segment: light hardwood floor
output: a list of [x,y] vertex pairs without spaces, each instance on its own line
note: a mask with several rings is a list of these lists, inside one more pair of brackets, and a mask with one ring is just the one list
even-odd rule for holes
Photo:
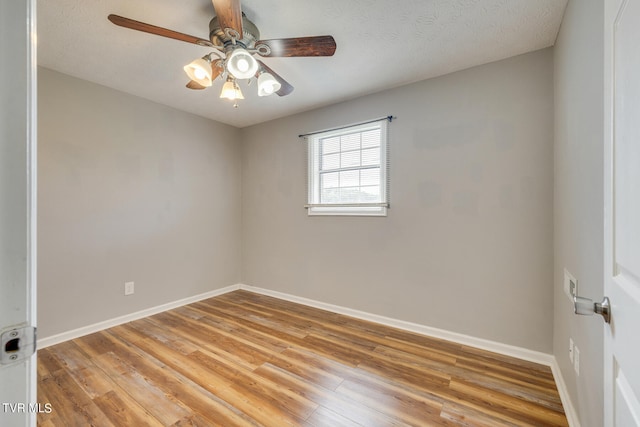
[[38,402],[52,404],[52,414],[39,414],[38,426],[274,426],[451,426],[500,426],[504,425],[565,426],[567,422],[549,367],[431,338],[245,291],[236,291],[43,349],[38,352]]

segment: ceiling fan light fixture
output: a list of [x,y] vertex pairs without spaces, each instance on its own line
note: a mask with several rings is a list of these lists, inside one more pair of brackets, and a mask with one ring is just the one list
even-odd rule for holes
[[205,57],[197,59],[193,61],[189,64],[184,66],[184,70],[191,80],[192,80],[203,86],[208,87],[212,86],[212,74],[211,61],[210,56],[205,56]]
[[258,77],[258,96],[268,96],[278,91],[281,87],[281,83],[276,80],[273,75],[267,72],[262,72]]
[[238,47],[229,55],[226,65],[227,70],[237,79],[248,79],[254,76],[258,69],[259,65],[255,58],[245,49]]
[[[209,24],[209,40],[113,14],[107,16],[108,20],[118,26],[145,33],[164,37],[213,49],[209,54],[183,67],[190,80],[185,86],[191,90],[201,90],[212,86],[214,80],[221,76],[228,77],[219,97],[235,101],[244,98],[236,80],[247,80],[249,84],[256,76],[259,96],[267,96],[275,93],[281,97],[289,95],[295,89],[289,83],[257,58],[262,57],[313,57],[332,56],[336,49],[335,39],[329,35],[272,39],[260,39],[260,33],[255,24],[248,19],[242,11],[241,0],[213,0],[215,15]],[[238,104],[234,102],[236,109]]]
[[224,84],[219,98],[225,98],[230,100],[245,99],[239,87],[236,82],[232,78],[228,78]]

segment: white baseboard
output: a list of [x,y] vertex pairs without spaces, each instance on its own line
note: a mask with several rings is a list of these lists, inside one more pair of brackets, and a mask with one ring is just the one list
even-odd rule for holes
[[38,338],[37,343],[37,348],[45,348],[59,343],[77,338],[122,324],[176,308],[182,306],[217,296],[239,289],[240,285],[233,285],[204,293],[146,309],[136,312],[83,327],[44,338]]
[[481,349],[494,352],[545,365],[550,367],[554,359],[553,355],[479,338],[405,321],[369,313],[340,306],[317,301],[288,294],[248,285],[240,284],[239,288],[249,291],[333,312],[412,332],[431,337],[438,338]]
[[572,403],[568,390],[559,366],[555,357],[554,356],[551,366],[550,365],[565,413],[570,427],[580,427],[579,418],[575,408]]

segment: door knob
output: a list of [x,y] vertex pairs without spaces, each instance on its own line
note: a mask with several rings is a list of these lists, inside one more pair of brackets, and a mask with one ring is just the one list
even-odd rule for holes
[[611,317],[611,309],[609,299],[605,296],[601,303],[595,302],[595,303],[590,299],[574,295],[573,299],[574,301],[574,310],[575,314],[582,315],[587,315],[600,314],[603,318],[606,323],[610,323]]

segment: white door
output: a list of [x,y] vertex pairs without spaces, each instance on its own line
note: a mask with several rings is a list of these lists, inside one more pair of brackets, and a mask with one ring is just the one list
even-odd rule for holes
[[0,0],[0,338],[0,425],[4,427],[35,425],[35,416],[38,409],[36,398],[36,359],[32,352],[34,341],[33,331],[28,328],[35,325],[35,131],[35,53],[34,0]]
[[605,391],[605,425],[621,427],[640,426],[640,179],[640,0],[606,0],[605,5],[605,255],[605,293],[611,301],[611,323],[605,326]]

